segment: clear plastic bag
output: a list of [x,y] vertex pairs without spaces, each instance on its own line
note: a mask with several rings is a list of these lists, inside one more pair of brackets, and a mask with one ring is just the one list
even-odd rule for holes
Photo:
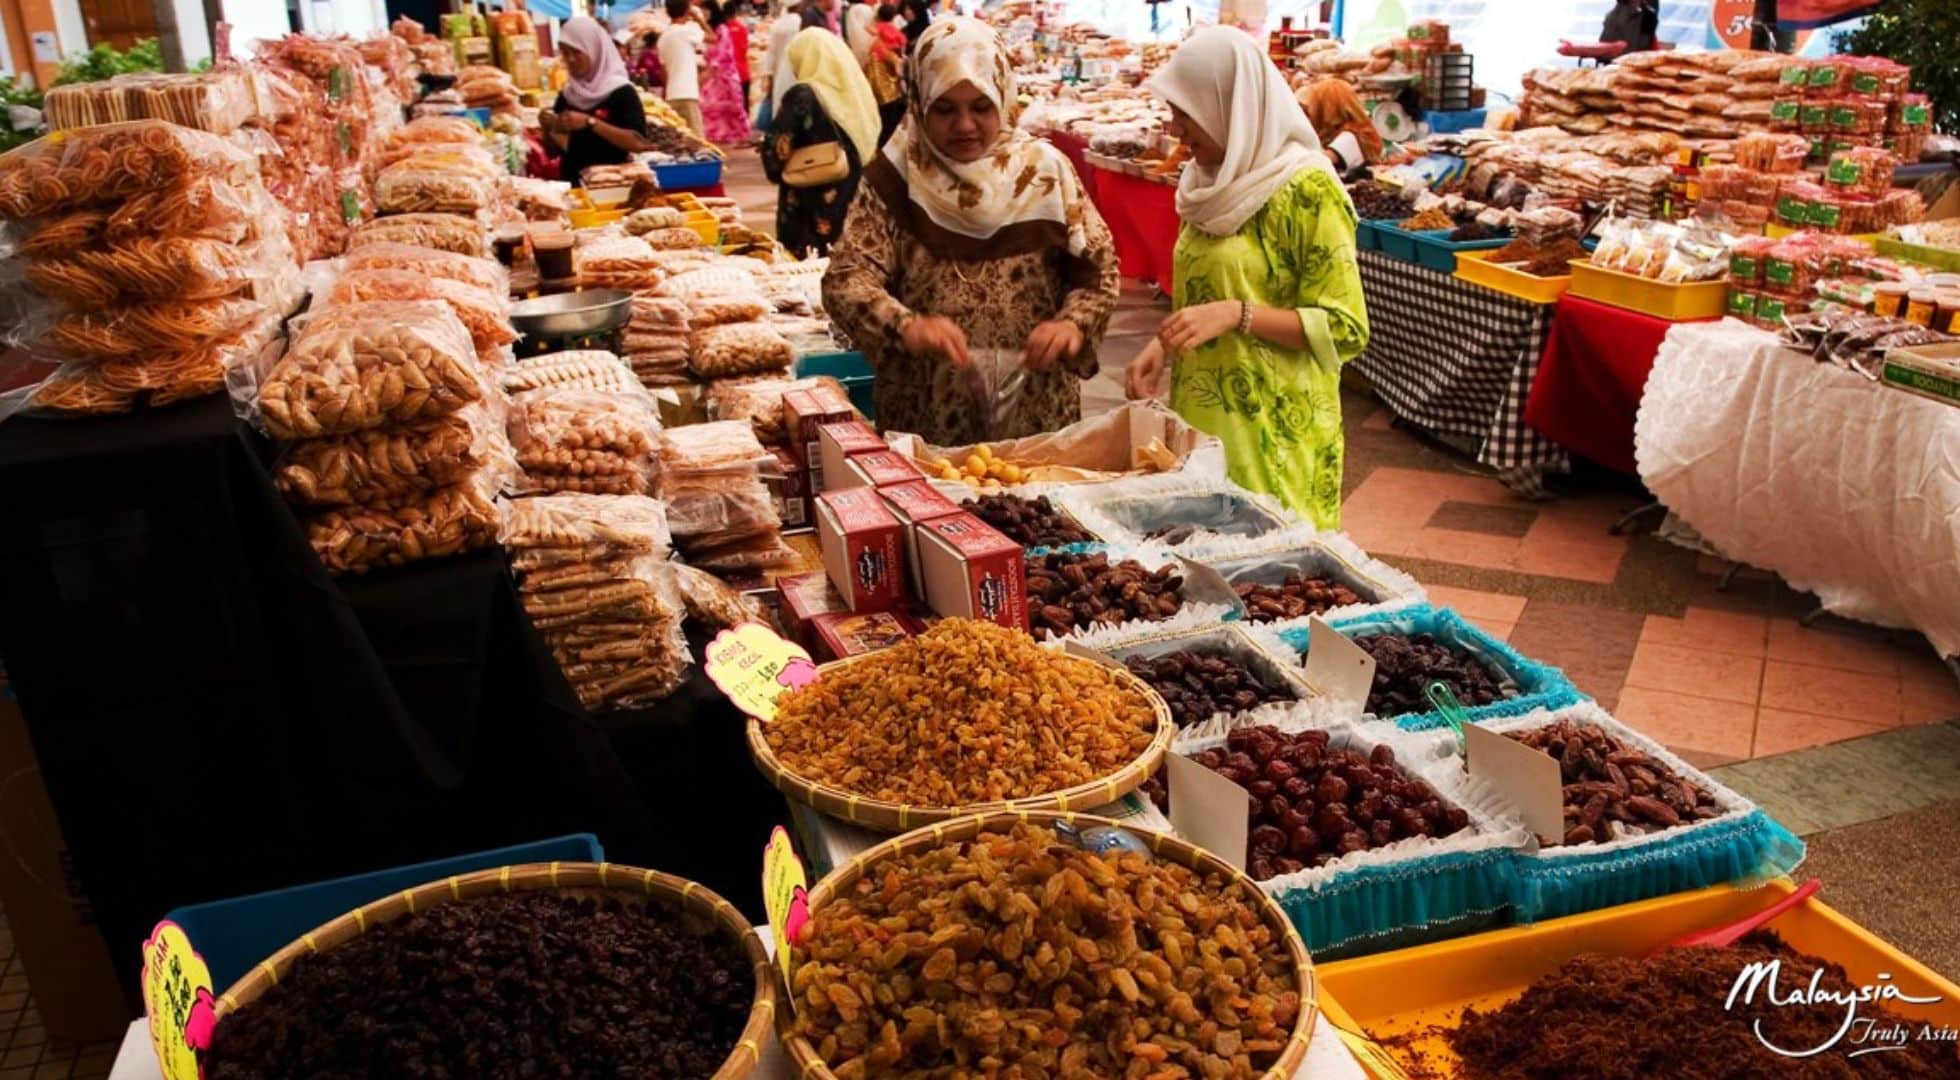
[[573,563],[666,554],[672,545],[664,506],[657,500],[644,495],[618,496],[567,493],[511,500],[501,541],[512,553],[513,566],[522,571]]
[[728,324],[757,322],[773,312],[773,305],[757,291],[699,295],[688,302],[689,325],[696,330]]
[[349,270],[335,281],[327,297],[328,306],[369,302],[432,300],[447,304],[469,331],[477,356],[485,359],[518,337],[510,322],[507,293],[493,292],[456,280],[409,270]]
[[664,429],[660,436],[660,455],[663,475],[678,477],[690,472],[718,473],[730,470],[748,469],[752,472],[755,467],[771,458],[747,423],[735,421],[716,421]]
[[0,216],[12,218],[36,217],[76,208],[118,202],[144,191],[164,187],[192,175],[211,174],[243,179],[256,174],[254,159],[222,137],[156,120],[143,120],[51,134],[0,155]]
[[47,258],[64,256],[92,248],[101,243],[110,213],[97,209],[74,210],[46,220],[20,241],[18,254],[28,258]]
[[378,243],[394,243],[414,245],[480,258],[489,258],[491,254],[487,228],[474,217],[443,213],[404,213],[369,221],[354,229],[347,240],[350,249]]
[[154,119],[223,136],[255,119],[257,98],[244,67],[227,67],[199,73],[178,74],[144,73],[121,75],[103,81],[72,83],[47,90],[42,112],[51,130],[79,128],[142,119]]
[[134,196],[110,214],[101,233],[110,243],[122,243],[137,238],[164,235],[205,238],[231,243],[241,243],[259,231],[258,224],[271,204],[260,184],[241,184],[228,177],[209,175],[191,175],[166,187]]
[[685,555],[689,564],[705,569],[725,571],[766,569],[795,564],[799,557],[783,540],[778,529],[770,528],[748,533],[721,534],[695,538],[686,546]]
[[569,491],[614,494],[644,493],[651,488],[654,440],[660,424],[651,400],[643,394],[622,394],[572,388],[539,390],[526,394],[513,412],[510,427],[517,460],[524,473],[521,491]]
[[494,202],[496,192],[493,184],[476,175],[427,167],[418,156],[383,168],[374,181],[373,196],[377,210],[384,213],[423,212],[473,213],[489,206]]
[[482,470],[467,480],[387,508],[353,507],[324,511],[305,520],[310,544],[330,572],[361,572],[380,566],[392,566],[484,548],[495,543],[501,528],[501,512],[494,496],[501,484],[492,470]]
[[119,359],[147,352],[186,353],[259,314],[264,308],[253,300],[233,296],[206,300],[155,300],[63,316],[54,322],[45,339],[47,345],[63,355],[80,358]]
[[632,298],[630,315],[627,327],[629,333],[637,332],[672,331],[684,337],[689,325],[690,308],[686,301],[673,298],[644,295],[637,295]]
[[507,297],[509,293],[508,273],[493,260],[403,243],[381,242],[372,243],[350,250],[342,260],[343,268],[348,271],[375,270],[395,270],[460,282],[499,297]]
[[286,354],[260,387],[259,402],[268,431],[280,438],[310,438],[425,420],[453,413],[486,395],[468,331],[446,304],[433,301],[363,303],[329,308],[311,317]]
[[621,223],[627,234],[637,236],[659,230],[685,227],[686,215],[679,210],[665,206],[645,208],[631,212]]
[[644,240],[654,250],[686,250],[704,247],[702,237],[692,229],[683,226],[656,229],[640,234],[639,238]]
[[694,331],[692,335],[690,364],[697,374],[709,378],[736,376],[782,370],[792,366],[795,358],[794,351],[786,338],[765,323],[747,322],[714,326]]
[[99,306],[122,296],[144,299],[207,300],[243,291],[266,268],[253,262],[258,250],[207,239],[154,235],[98,250],[79,252],[68,258],[29,260],[22,271],[26,282],[46,297],[79,306]]
[[479,402],[449,416],[404,427],[299,441],[285,448],[274,470],[274,484],[288,501],[303,506],[390,505],[463,480],[509,452],[494,411]]
[[574,387],[602,391],[637,391],[639,386],[630,369],[614,354],[601,350],[569,350],[524,359],[512,365],[503,375],[503,387],[514,394],[545,389]]
[[388,148],[437,144],[451,144],[480,145],[483,131],[472,121],[460,117],[438,116],[417,118],[390,132],[385,143]]
[[991,441],[1007,437],[1016,432],[1016,416],[1027,381],[1027,369],[1021,364],[1022,350],[1009,348],[977,348],[970,350],[970,362],[965,372],[970,398],[979,418],[984,441]]

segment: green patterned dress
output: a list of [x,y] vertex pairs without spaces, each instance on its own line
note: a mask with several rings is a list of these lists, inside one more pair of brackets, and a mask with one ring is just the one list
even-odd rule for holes
[[1320,169],[1305,169],[1278,190],[1234,235],[1218,238],[1186,224],[1175,246],[1173,303],[1176,308],[1228,299],[1265,307],[1297,309],[1308,340],[1308,350],[1288,349],[1234,330],[1174,360],[1170,403],[1188,422],[1223,441],[1231,479],[1245,488],[1271,494],[1320,528],[1338,528],[1342,485],[1343,440],[1338,367],[1363,351],[1368,333],[1355,250],[1355,216],[1337,181]]

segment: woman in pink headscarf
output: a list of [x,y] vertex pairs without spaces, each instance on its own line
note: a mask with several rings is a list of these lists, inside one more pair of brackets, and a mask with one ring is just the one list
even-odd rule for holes
[[540,114],[540,124],[552,144],[561,152],[561,177],[577,186],[583,169],[591,165],[624,163],[632,153],[653,148],[646,138],[647,128],[643,107],[612,38],[596,20],[582,16],[569,19],[562,28],[558,50],[571,79],[560,91],[552,108]]

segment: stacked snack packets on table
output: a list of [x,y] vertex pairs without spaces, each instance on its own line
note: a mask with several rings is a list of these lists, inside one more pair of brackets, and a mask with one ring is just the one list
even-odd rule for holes
[[641,383],[650,389],[687,383],[689,350],[688,309],[684,300],[637,293],[630,303],[630,313],[623,340],[624,357]]
[[517,462],[523,472],[519,488],[526,492],[578,492],[621,495],[647,494],[651,492],[655,444],[660,428],[657,410],[649,394],[634,390],[609,392],[570,386],[553,386],[520,392],[514,396],[509,429]]
[[295,308],[300,295],[283,212],[264,190],[253,158],[222,137],[155,119],[59,131],[0,156],[0,216],[17,239],[19,275],[29,290],[16,340],[65,364],[26,398],[27,407],[61,413],[122,412],[146,400],[156,406],[221,390],[229,367],[256,359],[278,339],[282,318]]
[[646,495],[605,495],[567,492],[511,500],[502,538],[516,573],[524,607],[585,706],[592,710],[632,707],[664,697],[680,684],[691,659],[682,628],[686,608],[668,558],[670,546],[662,504]]
[[351,42],[294,34],[260,43],[255,64],[267,86],[273,120],[269,131],[277,152],[260,153],[261,160],[270,162],[273,193],[305,223],[301,254],[308,260],[337,255],[347,246],[348,229],[371,216],[366,169],[375,145],[399,119],[398,102],[391,112],[384,100],[378,110],[360,52]]
[[[480,362],[470,333],[450,305],[438,300],[377,300],[331,304],[309,315],[288,352],[257,385],[257,408],[270,435],[295,444],[286,450],[293,462],[325,461],[311,487],[289,475],[285,489],[303,504],[344,497],[350,501],[308,511],[304,522],[314,549],[331,572],[359,571],[489,546],[497,540],[500,515],[495,500],[509,471],[510,452],[500,416],[504,403],[487,364]],[[369,479],[389,477],[378,491],[360,483],[343,492],[338,470],[359,470]],[[454,419],[475,405],[491,414]],[[307,440],[332,440],[331,447],[308,447]]]
[[681,551],[691,565],[710,570],[757,569],[791,562],[795,555],[781,540],[781,521],[760,470],[776,461],[757,440],[749,424],[737,421],[719,421],[665,429],[661,434],[659,490],[668,508],[670,528]]

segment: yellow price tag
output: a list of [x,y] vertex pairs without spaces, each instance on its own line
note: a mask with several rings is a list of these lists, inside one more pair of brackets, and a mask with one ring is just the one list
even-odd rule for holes
[[165,1080],[200,1080],[202,1055],[208,1051],[217,1019],[210,972],[180,926],[167,920],[158,923],[143,946],[144,960],[141,983],[152,1043]]
[[787,977],[791,974],[790,946],[801,934],[808,917],[805,869],[794,851],[787,831],[778,825],[772,832],[763,855],[763,888],[766,910],[774,941],[776,959]]
[[707,647],[704,671],[721,692],[743,712],[766,723],[775,717],[777,699],[788,690],[816,681],[817,670],[807,651],[758,623],[747,622],[720,633]]

